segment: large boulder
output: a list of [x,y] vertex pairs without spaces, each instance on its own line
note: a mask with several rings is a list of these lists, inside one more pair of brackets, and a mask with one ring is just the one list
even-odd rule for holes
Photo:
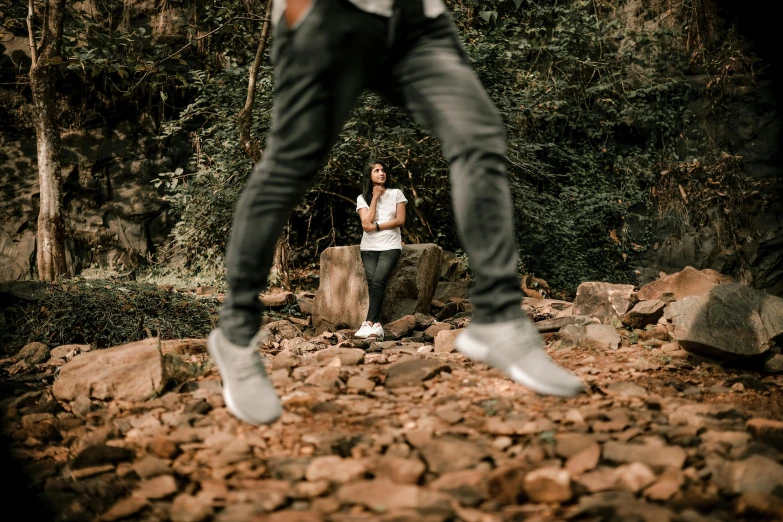
[[103,400],[111,400],[144,401],[160,393],[168,382],[170,373],[167,369],[167,359],[173,356],[164,354],[160,341],[155,338],[106,349],[91,351],[80,355],[62,366],[58,377],[55,381],[52,390],[56,399],[63,401],[73,401],[80,396]]
[[667,276],[652,282],[642,287],[637,294],[638,299],[642,301],[663,300],[667,298],[677,300],[690,296],[704,296],[716,285],[734,282],[731,278],[710,269],[698,270],[689,266],[681,271]]
[[[369,295],[359,247],[359,246],[332,247],[324,250],[320,258],[320,285],[313,303],[313,324],[317,331],[338,329],[338,327],[359,328],[365,319],[369,305]],[[441,267],[442,249],[434,244],[403,245],[402,254],[388,281],[382,308],[382,322],[386,324],[407,315],[429,312]]]
[[461,280],[459,281],[444,281],[438,282],[434,294],[433,299],[446,303],[453,297],[456,298],[467,298],[468,290],[470,284],[470,280]]
[[722,360],[735,360],[759,355],[767,351],[777,342],[783,340],[783,299],[734,283],[715,285],[705,296],[690,296],[669,305],[663,315],[669,323],[674,337],[684,349],[704,356]]
[[632,308],[637,301],[633,285],[615,284],[600,282],[583,282],[578,288],[572,311],[573,315],[580,315],[593,317],[605,324],[612,324],[616,322]]

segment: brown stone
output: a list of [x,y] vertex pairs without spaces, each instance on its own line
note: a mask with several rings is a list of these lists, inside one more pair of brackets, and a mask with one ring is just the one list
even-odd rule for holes
[[462,280],[458,281],[442,281],[438,283],[432,299],[447,303],[452,298],[466,298],[470,282],[469,280]]
[[783,487],[783,466],[775,461],[760,455],[755,455],[740,461],[723,461],[719,464],[710,466],[714,468],[713,481],[720,489],[731,494],[760,493],[770,494],[777,488]]
[[757,418],[753,418],[747,422],[746,427],[747,431],[755,438],[772,445],[779,449],[783,449],[783,422],[771,419]]
[[575,433],[563,433],[555,435],[555,451],[558,456],[568,459],[595,445],[595,440],[593,436],[589,434]]
[[432,326],[435,321],[434,317],[430,315],[416,312],[414,315],[415,323],[415,330],[425,330],[431,326]]
[[444,474],[428,485],[432,488],[444,492],[457,499],[462,505],[471,506],[477,505],[488,498],[489,494],[487,473],[482,471],[471,469],[466,470],[457,471]]
[[397,340],[403,337],[409,336],[416,326],[416,320],[414,315],[406,315],[384,326],[384,337],[388,340]]
[[405,433],[405,437],[408,443],[415,448],[418,448],[431,441],[432,439],[432,432],[427,430],[414,430]]
[[443,322],[439,322],[441,323],[436,323],[430,326],[424,331],[424,335],[435,338],[439,333],[443,331],[451,330],[455,327],[452,324]]
[[642,329],[648,325],[656,324],[663,314],[666,303],[659,300],[648,300],[638,302],[630,311],[623,315],[622,320],[623,324],[632,328]]
[[327,456],[315,457],[310,463],[306,471],[305,476],[308,481],[312,481],[327,480],[339,483],[346,483],[361,479],[368,470],[361,461],[354,459],[345,459],[335,455]]
[[170,440],[164,437],[157,437],[149,444],[148,449],[151,453],[163,459],[173,459],[179,452],[178,446]]
[[649,499],[660,501],[667,501],[679,491],[685,482],[685,478],[682,472],[678,469],[667,469],[655,482],[644,491],[644,496]]
[[518,466],[505,466],[492,471],[489,476],[487,482],[487,486],[490,498],[502,504],[518,504],[523,498],[525,494],[524,481],[526,472]]
[[289,370],[299,365],[300,361],[299,356],[292,350],[289,348],[281,351],[275,355],[270,364],[270,368],[273,370],[277,370],[282,369]]
[[772,520],[783,520],[783,500],[778,495],[755,492],[750,492],[742,495],[735,503],[737,515],[746,515],[748,520],[754,519],[759,516],[768,517]]
[[373,480],[356,482],[342,486],[337,493],[338,500],[344,504],[356,504],[365,506],[377,512],[405,508],[414,508],[420,506],[420,488],[414,485],[406,484],[397,484],[389,480]]
[[571,457],[566,461],[565,468],[570,474],[572,476],[579,476],[585,472],[592,470],[597,466],[601,455],[601,447],[596,443],[595,443]]
[[16,355],[15,358],[18,361],[24,361],[29,366],[40,364],[46,361],[50,355],[50,350],[45,344],[38,342],[27,343]]
[[731,278],[709,269],[699,270],[689,266],[681,271],[652,282],[641,288],[637,294],[639,299],[644,301],[657,300],[668,295],[677,301],[689,296],[702,296],[706,294],[716,285],[734,282]]
[[640,462],[634,462],[629,464],[620,466],[615,470],[618,484],[623,488],[630,492],[635,493],[646,487],[654,482],[656,478],[655,473],[646,465]]
[[333,347],[322,350],[320,350],[315,353],[315,357],[318,362],[323,363],[335,358],[339,358],[343,366],[354,366],[364,363],[365,357],[365,351],[358,348],[343,348]]
[[533,471],[527,474],[524,479],[524,489],[531,501],[539,503],[560,502],[566,502],[571,498],[572,494],[570,483],[570,475],[568,471],[557,467],[544,467]]
[[641,462],[651,467],[670,468],[681,469],[685,461],[687,456],[684,450],[678,446],[651,446],[636,444],[609,441],[604,444],[603,451],[603,458],[612,461],[620,463],[629,463],[637,461]]
[[370,393],[374,390],[376,385],[374,381],[363,377],[357,376],[350,376],[345,386],[350,390],[354,390],[361,391],[366,393]]
[[486,451],[476,443],[460,439],[443,437],[445,438],[434,439],[422,445],[418,449],[422,457],[427,464],[430,471],[439,474],[471,468],[488,456]]
[[434,347],[434,351],[437,353],[452,353],[455,349],[455,342],[457,337],[461,332],[461,330],[445,330],[440,332],[435,336]]
[[289,321],[285,320],[280,320],[276,321],[273,321],[263,326],[261,330],[260,344],[264,345],[277,340],[292,340],[302,336],[301,330]]
[[424,472],[426,467],[423,462],[415,458],[406,458],[390,456],[384,456],[377,459],[372,468],[373,473],[377,479],[388,479],[399,484],[417,484]]
[[594,470],[586,473],[577,479],[577,482],[588,490],[589,492],[594,493],[614,489],[617,483],[617,477],[614,469],[607,467],[599,467]]
[[340,368],[333,366],[324,366],[326,367],[319,368],[312,372],[309,377],[305,380],[305,383],[326,388],[335,388],[339,386],[340,382]]
[[539,332],[542,333],[556,332],[568,326],[586,326],[590,324],[599,324],[598,320],[591,317],[583,316],[566,315],[561,317],[557,317],[540,321],[534,323]]
[[71,465],[72,469],[78,469],[92,467],[107,464],[114,464],[125,461],[131,460],[136,456],[133,450],[99,443],[88,446],[79,452],[74,459]]
[[211,518],[214,512],[211,500],[206,495],[196,495],[182,494],[175,497],[170,510],[170,517],[172,522],[202,522]]
[[60,401],[73,401],[81,395],[103,400],[144,401],[161,392],[168,381],[168,375],[157,339],[148,339],[142,341],[106,349],[88,352],[63,365],[52,389],[54,396]]
[[162,475],[148,480],[143,480],[137,484],[137,488],[134,490],[133,495],[139,497],[152,500],[165,498],[177,492],[178,488],[175,480],[172,475]]
[[424,381],[432,378],[443,371],[450,373],[451,369],[449,365],[441,361],[432,359],[414,359],[394,364],[387,369],[387,376],[385,384],[386,388],[392,388],[419,385]]
[[102,522],[115,522],[113,521],[124,519],[138,513],[150,505],[147,499],[132,496],[120,500],[98,519]]
[[265,307],[274,309],[281,308],[296,302],[296,297],[290,292],[285,291],[283,292],[259,295],[259,298],[263,303]]
[[161,475],[171,473],[170,463],[166,461],[151,455],[147,455],[133,464],[133,468],[141,479],[146,479]]

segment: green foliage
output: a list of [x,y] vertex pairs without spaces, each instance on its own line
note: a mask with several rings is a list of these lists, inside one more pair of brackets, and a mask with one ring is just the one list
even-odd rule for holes
[[[166,191],[168,200],[180,218],[173,232],[174,243],[168,250],[169,255],[178,253],[184,255],[193,270],[212,270],[221,265],[232,221],[233,211],[244,183],[252,167],[252,162],[240,148],[236,117],[244,105],[247,87],[247,70],[239,67],[230,67],[211,77],[204,71],[192,71],[193,75],[198,81],[194,100],[180,113],[179,118],[164,124],[161,140],[176,134],[189,133],[194,147],[194,155],[186,173],[181,169],[161,175],[154,183]],[[269,107],[271,103],[271,71],[265,66],[259,73],[258,105]],[[269,127],[269,111],[258,111],[254,118],[252,130],[254,135],[263,135]]]
[[151,335],[165,339],[205,337],[216,324],[218,302],[211,298],[197,298],[193,295],[164,290],[154,285],[104,280],[71,279],[52,284],[42,284],[46,290],[32,300],[23,300],[0,308],[3,327],[0,336],[0,345],[7,354],[29,342],[37,341],[52,345],[84,343],[100,348],[141,340]]
[[[655,178],[654,165],[671,159],[689,94],[684,84],[669,73],[680,65],[660,53],[676,44],[677,34],[661,30],[653,34],[634,34],[623,27],[615,12],[601,9],[597,3],[577,1],[554,3],[526,0],[518,2],[481,3],[483,9],[493,8],[480,27],[468,23],[469,12],[457,11],[457,18],[465,29],[468,51],[475,60],[475,68],[497,104],[507,125],[510,154],[533,155],[538,161],[534,168],[521,168],[510,158],[522,263],[526,269],[548,280],[551,286],[571,292],[584,280],[632,281],[632,272],[625,261],[631,252],[645,244],[646,237],[630,237],[625,222],[631,212],[645,212],[650,205],[649,189]],[[491,32],[482,36],[488,25]]]
[[[545,277],[553,287],[571,292],[585,279],[628,281],[633,277],[626,260],[629,252],[644,245],[646,237],[630,237],[624,223],[631,211],[648,211],[655,166],[672,158],[688,93],[683,83],[668,73],[678,66],[660,53],[675,43],[676,33],[630,34],[612,13],[595,8],[595,3],[576,1],[558,3],[502,0],[452,4],[453,14],[477,73],[504,117],[508,138],[508,155],[523,270]],[[358,241],[361,233],[351,204],[333,195],[338,194],[353,200],[360,190],[364,160],[373,156],[388,161],[397,184],[406,191],[414,204],[409,206],[405,237],[408,242],[434,241],[451,250],[459,247],[449,200],[448,167],[441,156],[438,142],[408,120],[404,113],[372,94],[363,95],[315,185],[291,221],[291,236],[296,248],[311,248],[310,260],[328,243],[312,246],[309,239],[314,235],[344,244]],[[199,161],[183,186],[171,175],[172,201],[184,216],[177,228],[178,241],[191,257],[218,264],[230,225],[231,211],[250,166],[241,156],[233,116],[239,112],[247,75],[244,70],[226,70],[199,88],[199,95],[175,125],[184,130],[197,113],[201,123],[196,131]],[[263,132],[271,106],[271,69],[262,70],[256,105],[257,132]]]

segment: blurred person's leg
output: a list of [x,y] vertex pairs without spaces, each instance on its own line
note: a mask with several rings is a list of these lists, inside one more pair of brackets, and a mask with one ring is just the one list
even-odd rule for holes
[[[393,83],[391,97],[404,105],[416,121],[432,131],[442,144],[444,156],[451,165],[452,202],[459,234],[475,279],[471,300],[476,307],[471,325],[457,340],[458,350],[472,358],[488,363],[502,370],[514,380],[541,393],[557,395],[574,395],[583,389],[580,380],[551,361],[543,350],[543,340],[521,309],[522,294],[518,269],[518,249],[513,227],[513,207],[505,165],[505,136],[502,121],[494,105],[477,78],[459,41],[449,15],[445,14],[434,20],[416,16],[417,0],[402,0],[403,12],[399,47],[394,49]],[[405,8],[414,11],[406,20]]]
[[248,423],[259,424],[274,421],[281,413],[280,402],[267,376],[253,340],[260,328],[262,305],[257,296],[265,289],[272,262],[275,245],[292,210],[309,187],[335,141],[357,98],[378,65],[377,57],[385,51],[388,20],[359,10],[346,0],[315,0],[311,8],[290,28],[282,18],[276,26],[272,54],[275,65],[275,87],[272,125],[261,161],[254,168],[237,206],[226,256],[228,292],[220,313],[220,328],[212,333],[208,345],[221,373],[227,405],[234,415]]

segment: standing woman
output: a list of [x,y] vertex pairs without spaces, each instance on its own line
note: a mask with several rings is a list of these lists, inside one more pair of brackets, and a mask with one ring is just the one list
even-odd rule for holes
[[369,306],[367,318],[355,335],[358,338],[376,337],[382,340],[384,333],[380,322],[382,304],[388,277],[396,264],[401,254],[402,245],[400,228],[405,224],[405,207],[407,200],[400,189],[387,188],[388,178],[388,168],[382,161],[370,160],[365,169],[365,178],[362,195],[357,197],[357,211],[362,221],[363,235],[360,248],[369,290]]

